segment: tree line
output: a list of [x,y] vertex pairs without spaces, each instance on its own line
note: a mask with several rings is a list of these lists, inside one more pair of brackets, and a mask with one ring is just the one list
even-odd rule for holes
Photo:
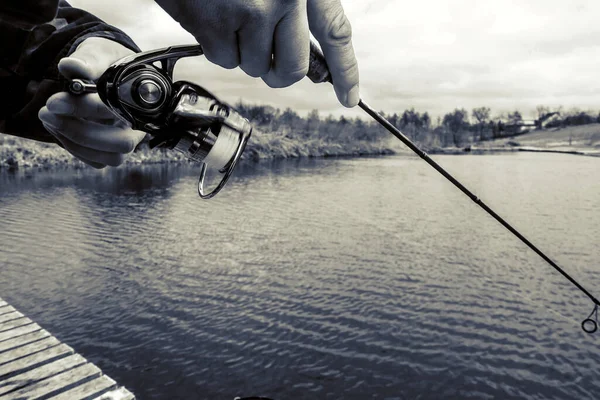
[[[600,113],[574,109],[564,112],[561,107],[555,109],[545,106],[537,106],[536,111],[537,118],[533,121],[524,121],[522,114],[517,110],[492,117],[492,110],[488,107],[476,107],[469,113],[465,108],[458,108],[433,121],[428,112],[421,113],[412,108],[399,113],[380,113],[412,140],[429,147],[463,146],[469,143],[513,136],[535,129],[554,128],[595,123],[600,123]],[[264,105],[251,105],[240,102],[234,107],[261,131],[277,133],[295,139],[318,138],[322,140],[343,143],[355,141],[378,141],[389,137],[387,131],[376,122],[359,118],[349,118],[342,116],[336,119],[331,115],[323,118],[317,110],[313,110],[304,118],[290,108],[283,110]]]

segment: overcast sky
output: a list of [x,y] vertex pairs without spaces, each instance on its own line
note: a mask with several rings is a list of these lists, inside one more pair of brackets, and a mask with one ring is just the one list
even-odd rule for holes
[[[491,106],[493,114],[519,109],[528,117],[538,104],[600,110],[600,0],[425,0],[342,0],[354,32],[354,45],[360,68],[362,98],[376,108],[388,112],[400,112],[411,107],[438,116],[459,107],[470,109],[479,106]],[[234,103],[240,99],[252,103],[268,104],[283,109],[288,106],[303,114],[315,108],[322,114],[360,116],[359,109],[349,110],[338,104],[333,91],[328,84],[316,85],[306,79],[289,88],[271,89],[260,80],[246,76],[241,70],[224,70],[200,58],[183,62],[178,69],[179,77],[194,81],[210,90],[223,100]],[[71,5],[87,10],[128,33],[144,51],[170,45],[195,43],[192,36],[187,33],[151,0],[70,0]]]

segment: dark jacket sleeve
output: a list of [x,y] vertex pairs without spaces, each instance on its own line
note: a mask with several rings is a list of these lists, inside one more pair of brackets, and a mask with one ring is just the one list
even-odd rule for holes
[[59,60],[72,54],[80,43],[90,37],[102,37],[113,40],[137,52],[141,51],[125,33],[82,10],[71,7],[66,1],[50,0],[1,0],[0,10],[0,132],[46,142],[57,142],[44,128],[37,115],[49,97],[64,89],[64,84],[57,67]]

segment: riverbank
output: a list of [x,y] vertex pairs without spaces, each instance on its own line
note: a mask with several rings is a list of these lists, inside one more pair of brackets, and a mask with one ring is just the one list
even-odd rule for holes
[[[265,159],[297,158],[302,157],[330,157],[376,155],[390,155],[398,153],[398,148],[392,140],[383,140],[375,142],[363,141],[356,141],[345,143],[334,143],[317,138],[304,141],[297,140],[275,133],[265,133],[258,131],[253,134],[242,157],[242,162],[254,162]],[[76,159],[63,149],[53,144],[43,143],[8,135],[0,134],[0,168],[14,169],[21,168],[45,168],[62,167],[87,168],[87,165]],[[176,163],[189,162],[181,154],[174,151],[159,149],[152,150],[144,145],[127,157],[125,164],[134,164]]]
[[[242,157],[242,162],[256,162],[262,160],[307,157],[332,157],[378,155],[390,155],[411,152],[392,137],[376,141],[355,140],[338,143],[318,138],[303,140],[278,133],[267,133],[257,130],[252,136]],[[425,149],[431,154],[485,154],[507,152],[541,152],[569,154],[600,157],[600,123],[580,126],[531,132],[517,137],[475,143],[461,148],[454,147]],[[87,166],[56,145],[0,134],[0,168],[45,168],[62,167],[87,168]],[[173,151],[157,149],[152,150],[144,146],[127,157],[125,164],[183,163],[188,161],[180,154]]]

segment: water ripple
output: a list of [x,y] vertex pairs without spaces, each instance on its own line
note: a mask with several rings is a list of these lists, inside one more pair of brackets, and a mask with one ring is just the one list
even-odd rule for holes
[[[275,398],[364,399],[592,399],[599,389],[597,338],[580,332],[579,321],[591,311],[588,301],[528,250],[436,176],[424,163],[412,158],[325,160],[252,166],[240,171],[219,198],[204,203],[195,197],[196,170],[166,166],[35,175],[27,178],[0,176],[0,184],[11,186],[0,192],[0,295],[101,367],[104,371],[145,399],[232,398],[236,396],[264,395]],[[499,211],[547,249],[587,286],[600,286],[594,263],[600,256],[596,240],[600,235],[600,220],[593,200],[600,197],[596,159],[570,158],[558,168],[548,160],[566,161],[556,155],[522,155],[490,157],[440,157]]]

